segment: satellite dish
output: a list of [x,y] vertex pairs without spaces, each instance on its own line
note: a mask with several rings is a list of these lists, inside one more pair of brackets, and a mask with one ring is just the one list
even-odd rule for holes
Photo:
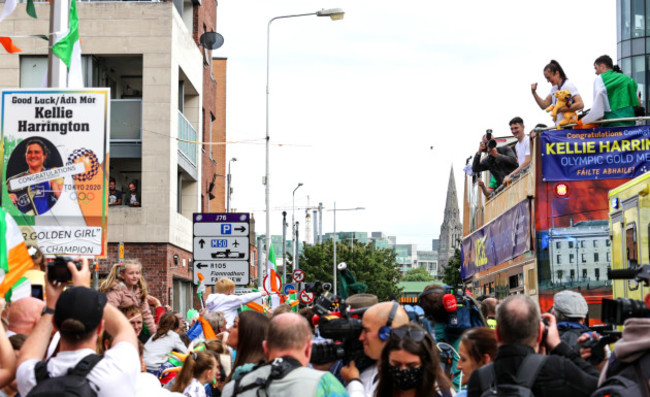
[[200,44],[206,48],[212,50],[218,49],[223,45],[224,41],[224,37],[220,34],[216,32],[206,32],[200,36]]

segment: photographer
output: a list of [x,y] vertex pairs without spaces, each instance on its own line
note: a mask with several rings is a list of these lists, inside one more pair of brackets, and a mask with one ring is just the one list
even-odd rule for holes
[[586,301],[581,294],[573,291],[565,290],[554,294],[554,303],[552,308],[552,312],[555,316],[557,320],[557,326],[561,339],[569,345],[573,350],[578,350],[578,339],[582,334],[591,331],[584,323],[588,310],[588,306]]
[[[497,147],[497,142],[493,140],[491,130],[489,130],[482,138],[478,150],[473,159],[472,170],[475,174],[488,170],[495,178],[499,187],[502,184],[505,177],[515,170],[518,166],[517,157],[515,153],[510,146],[506,145]],[[482,153],[489,154],[481,160]]]
[[[41,318],[21,349],[18,359],[18,368],[16,376],[20,395],[25,397],[33,388],[53,390],[50,385],[63,386],[70,386],[68,370],[74,368],[77,373],[88,369],[81,385],[77,381],[74,387],[78,390],[90,388],[96,392],[98,396],[130,396],[135,395],[136,378],[140,370],[137,339],[131,324],[119,310],[111,305],[106,305],[107,300],[104,295],[90,288],[90,272],[87,259],[83,259],[79,267],[71,261],[64,259],[62,268],[68,270],[68,277],[53,278],[59,269],[48,265],[46,287],[46,305]],[[60,332],[60,349],[58,354],[45,362],[40,361],[45,355],[53,328]],[[113,336],[112,345],[98,361],[95,352],[98,336],[104,329]],[[63,287],[68,284],[64,279],[71,280],[73,286],[63,291]],[[82,368],[81,362],[88,364]],[[42,375],[47,376],[40,381]]]
[[[379,361],[381,358],[382,351],[390,336],[390,330],[409,323],[408,315],[402,307],[396,302],[383,302],[372,306],[364,314],[362,320],[362,330],[359,340],[363,342],[364,353],[371,359]],[[361,374],[352,360],[349,365],[341,368],[341,376],[347,384],[346,389],[351,397],[370,397],[375,395],[375,390],[377,387],[377,381],[378,365],[376,364],[366,369]]]

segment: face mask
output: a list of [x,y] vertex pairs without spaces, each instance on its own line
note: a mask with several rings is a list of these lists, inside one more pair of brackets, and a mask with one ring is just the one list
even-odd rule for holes
[[422,383],[423,377],[423,369],[422,367],[406,369],[401,369],[395,366],[389,365],[388,367],[388,371],[392,381],[398,389],[402,390],[406,390],[413,389],[417,387]]

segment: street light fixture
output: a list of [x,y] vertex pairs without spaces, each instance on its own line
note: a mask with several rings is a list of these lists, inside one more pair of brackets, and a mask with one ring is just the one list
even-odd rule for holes
[[365,210],[365,207],[361,207],[338,209],[336,207],[336,203],[334,203],[333,209],[328,211],[334,211],[333,236],[333,273],[334,295],[337,295],[337,242],[336,221],[336,211],[352,211]]
[[227,203],[226,212],[229,213],[230,211],[231,188],[231,162],[233,162],[237,161],[237,158],[233,157],[233,158],[229,160],[228,166],[227,183]]
[[295,211],[295,192],[304,184],[300,182],[297,186],[293,191],[292,196],[292,260],[293,270],[296,270],[297,266],[296,267],[297,262],[296,259],[297,249],[296,234]]
[[266,266],[268,271],[269,248],[271,239],[270,230],[270,191],[269,168],[269,150],[270,146],[269,125],[269,96],[270,92],[269,87],[270,41],[270,33],[271,23],[278,19],[283,19],[307,16],[329,17],[333,20],[341,20],[344,16],[344,11],[338,7],[334,9],[325,9],[311,13],[278,16],[270,19],[267,25],[267,50],[266,73],[266,144],[265,178],[264,176],[265,194],[266,220],[266,226],[265,247]]

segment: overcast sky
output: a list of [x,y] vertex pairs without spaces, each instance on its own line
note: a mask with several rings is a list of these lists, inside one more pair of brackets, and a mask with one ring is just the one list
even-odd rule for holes
[[[379,231],[396,236],[399,244],[418,244],[419,249],[431,249],[431,240],[439,237],[450,171],[453,166],[462,218],[463,168],[466,158],[475,152],[482,134],[489,127],[499,136],[510,136],[508,121],[515,116],[522,116],[528,129],[541,122],[551,125],[551,118],[536,105],[530,92],[530,83],[539,82],[538,93],[544,98],[551,88],[542,75],[543,67],[552,59],[556,59],[579,90],[588,109],[592,105],[593,60],[604,53],[616,60],[616,1],[606,0],[574,1],[487,1],[283,0],[219,0],[217,26],[226,43],[212,55],[227,58],[227,159],[238,158],[232,165],[232,209],[254,213],[258,234],[265,233],[265,192],[262,181],[265,171],[265,145],[266,31],[268,20],[276,16],[314,12],[323,8],[343,8],[346,13],[342,22],[313,16],[278,20],[271,25],[270,100],[270,139],[271,235],[281,235],[281,212],[286,209],[290,223],[293,190],[300,181],[304,184],[295,194],[296,219],[301,222],[301,240],[305,240],[305,207],[317,206],[321,201],[327,209],[365,207],[363,211],[337,212],[336,231]],[[323,233],[333,231],[333,212],[324,212]]]

